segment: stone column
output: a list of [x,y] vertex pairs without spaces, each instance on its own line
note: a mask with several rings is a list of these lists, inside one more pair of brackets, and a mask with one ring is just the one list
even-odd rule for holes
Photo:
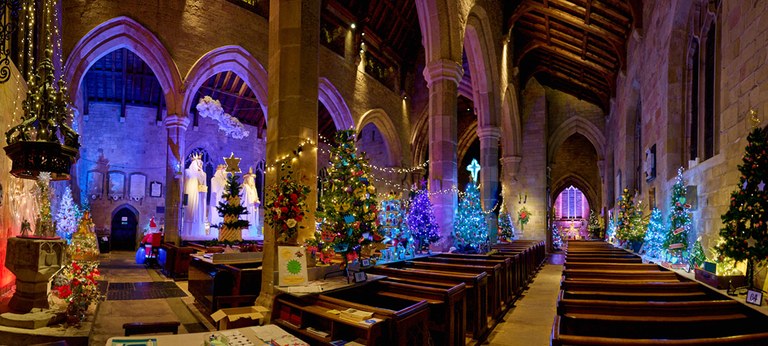
[[[319,72],[318,67],[320,8],[320,1],[306,0],[271,0],[270,4],[269,27],[268,96],[268,115],[266,153],[266,161],[268,165],[273,165],[282,157],[291,155],[306,138],[312,140],[313,144],[304,148],[299,159],[292,162],[294,176],[312,188],[306,199],[308,211],[301,224],[305,227],[299,230],[298,237],[299,244],[305,239],[314,236],[317,193],[315,188],[317,179],[317,153],[316,148],[318,129],[318,84]],[[257,301],[259,305],[271,308],[273,302],[277,265],[277,248],[275,231],[265,224],[264,241],[264,256],[261,294]],[[276,169],[268,170],[265,185],[269,186],[278,180],[279,164]]]
[[[429,62],[423,72],[429,88],[429,162],[429,189],[432,193],[451,189],[457,186],[457,109],[458,85],[464,72],[460,63],[446,59]],[[454,213],[457,206],[457,194],[451,193],[432,194],[431,198],[437,222],[440,228],[441,239],[436,246],[439,250],[447,250],[453,243],[451,235],[454,221]]]
[[[478,128],[477,132],[480,142],[480,163],[481,167],[480,174],[480,191],[482,206],[483,210],[488,211],[497,206],[498,199],[499,181],[498,171],[499,163],[499,148],[500,128],[492,126]],[[491,244],[496,243],[497,235],[497,216],[498,210],[494,210],[486,216]]]
[[167,115],[164,120],[164,124],[167,130],[167,147],[165,208],[165,241],[174,243],[179,245],[182,226],[181,209],[183,208],[182,203],[182,194],[185,145],[185,138],[186,130],[190,122],[188,117],[176,115]]
[[519,207],[517,197],[522,187],[517,178],[522,158],[521,156],[505,156],[500,159],[502,167],[502,177],[501,181],[503,197],[504,202],[508,211],[512,217],[512,220],[515,225],[516,233],[519,233],[519,227],[517,223],[516,213]]

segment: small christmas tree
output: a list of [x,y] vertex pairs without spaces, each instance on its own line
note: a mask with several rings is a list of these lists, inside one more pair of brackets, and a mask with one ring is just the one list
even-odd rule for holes
[[718,246],[721,256],[718,260],[722,261],[724,257],[729,257],[737,261],[747,261],[747,278],[749,288],[754,286],[754,266],[764,259],[768,257],[768,194],[765,189],[768,178],[768,155],[766,151],[768,144],[768,131],[756,126],[747,137],[748,142],[743,157],[743,163],[737,167],[741,173],[738,189],[731,193],[729,209],[721,217],[723,224],[720,235],[726,241]]
[[606,240],[610,243],[614,243],[616,240],[616,225],[615,216],[609,218],[608,225],[606,231]]
[[[394,255],[399,258],[400,254],[396,250],[400,248],[404,250],[413,247],[414,238],[410,230],[404,217],[403,203],[394,193],[390,193],[381,203],[379,215],[379,232],[384,238],[383,242],[390,246],[390,249],[395,250]],[[405,251],[402,256],[405,257]]]
[[342,255],[343,267],[349,261],[356,259],[359,255],[362,247],[371,243],[380,243],[383,238],[378,232],[378,204],[376,196],[376,190],[372,183],[370,174],[371,168],[364,153],[358,153],[355,143],[356,134],[354,130],[345,130],[336,132],[335,141],[336,145],[331,148],[328,178],[323,185],[324,192],[320,199],[317,215],[321,222],[321,229],[325,243],[325,247],[330,247],[337,253]]
[[639,201],[636,205],[633,196],[628,189],[624,189],[622,195],[619,200],[619,209],[616,230],[616,237],[621,240],[632,242],[639,242],[644,239],[645,231],[645,225],[642,218],[642,212]]
[[686,203],[686,190],[682,174],[684,169],[679,168],[675,183],[672,190],[671,205],[669,219],[669,227],[666,239],[664,243],[664,248],[669,250],[672,263],[681,263],[683,260],[683,251],[688,249],[688,236],[691,225],[691,218],[689,210],[692,207]]
[[515,232],[511,215],[510,215],[504,203],[501,204],[501,209],[498,215],[498,229],[499,241],[503,241],[507,242],[513,240],[515,236]]
[[[454,245],[459,252],[468,253],[480,253],[485,251],[488,246],[488,234],[487,225],[481,204],[479,191],[475,183],[477,174],[475,170],[472,175],[474,179],[468,183],[466,190],[459,203],[458,210],[454,224]],[[469,169],[479,168],[477,161],[473,159]]]
[[562,249],[563,246],[563,242],[562,237],[560,233],[556,224],[552,224],[552,244],[555,251]]
[[73,233],[71,243],[67,249],[70,258],[75,261],[94,261],[98,260],[99,254],[98,242],[93,228],[94,224],[90,217],[90,213],[86,211],[80,220],[77,228],[77,232]]
[[599,218],[597,214],[594,210],[591,209],[588,224],[588,229],[592,238],[595,239],[602,239],[603,237],[602,233],[603,229]]
[[72,233],[76,231],[81,212],[78,206],[74,203],[70,187],[66,186],[60,202],[58,211],[56,215],[56,231],[57,235],[69,243],[71,240]]
[[433,206],[430,200],[426,187],[423,183],[422,189],[416,191],[412,199],[408,213],[407,220],[407,224],[418,244],[417,249],[421,251],[429,249],[429,245],[440,239],[438,231],[439,227],[436,220],[433,210]]
[[219,228],[219,235],[218,240],[221,242],[229,242],[242,241],[242,229],[249,227],[249,221],[240,219],[240,216],[247,214],[247,209],[241,203],[240,193],[242,188],[237,175],[233,174],[228,177],[226,186],[222,195],[222,200],[217,207],[218,214],[224,219]]
[[702,265],[707,259],[704,253],[704,250],[702,246],[699,237],[694,243],[693,247],[691,251],[691,264],[700,269]]
[[664,257],[666,253],[666,249],[663,246],[666,237],[667,229],[664,223],[661,211],[657,208],[653,208],[648,225],[644,240],[645,256],[651,258],[656,259],[660,259]]

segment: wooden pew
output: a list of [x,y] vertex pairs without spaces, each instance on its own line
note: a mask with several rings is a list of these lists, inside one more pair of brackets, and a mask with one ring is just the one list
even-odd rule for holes
[[435,345],[461,346],[466,344],[465,334],[466,328],[466,316],[465,312],[466,298],[466,285],[462,283],[447,287],[438,287],[399,282],[386,279],[374,282],[362,287],[330,293],[324,295],[358,303],[364,303],[380,299],[394,298],[416,302],[426,300],[429,305],[429,328],[431,336]]
[[732,334],[745,334],[761,331],[759,323],[763,323],[762,330],[767,329],[764,325],[766,318],[759,318],[760,313],[745,307],[741,303],[731,300],[671,302],[648,302],[563,299],[558,302],[558,330],[560,334],[622,338],[672,339],[698,337],[722,337]]
[[607,262],[609,261],[613,263],[642,263],[642,258],[638,257],[618,258],[614,257],[607,259],[604,257],[588,257],[569,256],[565,259],[569,263],[584,262]]
[[561,285],[561,298],[568,299],[587,299],[633,301],[679,301],[710,300],[722,299],[722,297],[703,287],[699,283],[691,281],[673,282],[614,281],[578,281],[562,280]]
[[429,270],[408,268],[400,269],[378,266],[368,269],[369,273],[388,276],[388,280],[400,280],[404,279],[411,283],[420,284],[429,284],[438,283],[455,285],[461,283],[465,283],[467,289],[466,300],[466,310],[467,332],[471,333],[474,339],[479,340],[485,337],[485,334],[488,330],[488,321],[487,317],[488,313],[487,299],[488,293],[488,278],[485,272],[474,274],[443,272]]
[[504,279],[502,273],[500,264],[495,264],[491,266],[483,265],[454,264],[448,263],[430,262],[412,261],[408,261],[401,264],[409,268],[424,269],[428,270],[452,272],[457,273],[468,273],[473,274],[486,273],[488,278],[488,293],[487,297],[488,307],[488,314],[490,318],[500,319],[502,311],[502,283]]
[[659,345],[668,346],[703,346],[726,345],[764,345],[768,344],[768,333],[761,333],[737,335],[731,335],[723,337],[703,338],[669,339],[637,339],[585,336],[561,334],[554,329],[559,327],[559,321],[556,320],[552,335],[552,346],[640,346],[655,346]]
[[644,271],[651,271],[656,270],[660,271],[665,270],[661,266],[654,264],[632,263],[612,263],[590,262],[570,262],[566,260],[564,267],[566,269],[578,269],[601,270],[627,270],[631,271],[635,270]]
[[481,265],[489,266],[501,265],[502,284],[501,291],[501,297],[503,303],[508,305],[512,303],[513,297],[512,288],[514,284],[514,279],[517,274],[513,265],[513,258],[504,258],[478,257],[472,258],[448,257],[444,257],[439,254],[438,255],[414,259],[415,262],[432,262],[456,264]]
[[458,259],[473,259],[510,261],[511,269],[513,275],[509,278],[509,290],[513,296],[519,296],[525,286],[527,278],[526,263],[522,253],[508,253],[500,254],[496,253],[486,254],[471,254],[449,253],[441,253],[432,257]]
[[563,276],[568,280],[593,280],[616,281],[620,280],[633,281],[656,281],[679,282],[680,278],[676,273],[671,271],[647,270],[624,271],[614,270],[600,270],[578,269],[563,269]]

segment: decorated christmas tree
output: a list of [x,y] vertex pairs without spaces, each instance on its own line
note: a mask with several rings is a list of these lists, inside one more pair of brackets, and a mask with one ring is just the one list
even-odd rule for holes
[[645,255],[650,258],[656,259],[660,259],[664,257],[666,253],[666,250],[663,245],[666,238],[667,228],[664,224],[662,213],[658,208],[653,208],[648,225],[644,240]]
[[763,128],[755,127],[747,137],[748,142],[743,157],[743,163],[737,167],[741,173],[738,189],[731,193],[729,209],[721,217],[723,224],[720,235],[726,241],[718,246],[722,257],[729,257],[738,262],[747,261],[747,280],[750,287],[754,286],[754,265],[768,257],[768,194],[765,189],[768,178],[768,155],[766,151],[768,144],[768,132]]
[[707,260],[704,250],[702,246],[699,238],[694,242],[693,247],[691,251],[691,264],[698,268],[702,266],[703,262]]
[[90,213],[86,211],[81,218],[77,227],[77,232],[73,233],[72,236],[71,242],[67,249],[70,259],[77,261],[94,261],[98,260],[99,253],[98,242],[93,228],[94,224],[90,217]]
[[379,210],[379,233],[384,237],[383,242],[389,246],[388,255],[394,257],[390,259],[397,259],[401,258],[406,258],[414,252],[414,238],[410,230],[407,225],[403,202],[394,193],[390,193],[381,203]]
[[634,201],[634,196],[625,188],[619,200],[619,209],[617,217],[616,232],[616,237],[621,240],[632,242],[639,242],[644,239],[645,231],[645,224],[642,218],[642,210],[639,201],[636,205]]
[[358,153],[355,143],[355,130],[345,130],[336,132],[335,145],[331,148],[330,157],[330,166],[328,170],[328,178],[323,185],[324,192],[320,199],[320,206],[317,215],[321,223],[320,227],[325,245],[342,255],[343,265],[359,256],[362,247],[373,242],[380,243],[383,239],[378,232],[378,205],[375,188],[372,184],[370,173],[371,168],[364,153]]
[[416,191],[411,201],[407,219],[407,224],[418,244],[419,251],[428,249],[430,244],[440,239],[438,231],[438,227],[433,210],[433,206],[430,200],[426,186],[422,186],[422,189]]
[[240,195],[242,187],[239,181],[239,176],[232,174],[227,179],[227,183],[222,194],[222,200],[217,207],[218,214],[224,219],[219,228],[219,235],[218,240],[221,242],[229,242],[242,241],[242,229],[247,228],[250,223],[246,220],[240,219],[240,216],[247,214],[247,210],[241,203],[241,199]]
[[595,211],[591,209],[588,223],[588,227],[590,235],[593,239],[603,239],[603,229],[599,217]]
[[512,218],[506,208],[505,203],[501,203],[501,209],[498,215],[498,233],[499,237],[498,240],[507,242],[513,240],[515,236],[515,232],[513,223]]
[[76,231],[81,212],[78,206],[74,203],[70,187],[66,186],[59,205],[58,211],[55,218],[56,220],[56,231],[57,235],[68,242],[70,242],[72,234]]
[[610,217],[608,223],[606,230],[605,240],[608,242],[613,243],[616,241],[616,224],[615,217]]
[[691,206],[686,203],[686,188],[682,177],[683,168],[679,168],[675,183],[672,190],[671,205],[669,219],[669,226],[664,246],[670,253],[672,263],[681,263],[683,260],[683,251],[688,250],[688,236],[691,225],[691,218],[689,210]]
[[468,168],[472,173],[472,181],[469,182],[463,195],[459,203],[458,210],[454,224],[454,245],[460,253],[480,253],[486,250],[488,246],[488,234],[487,225],[481,204],[479,190],[475,184],[479,167],[478,162],[474,159]]
[[555,251],[562,249],[563,245],[563,242],[562,237],[560,233],[556,224],[552,224],[552,244]]

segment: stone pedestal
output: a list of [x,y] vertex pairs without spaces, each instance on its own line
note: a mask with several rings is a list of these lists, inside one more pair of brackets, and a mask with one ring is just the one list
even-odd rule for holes
[[9,303],[9,307],[15,312],[28,312],[33,308],[48,308],[47,288],[50,277],[61,268],[63,259],[65,241],[61,239],[54,240],[30,238],[16,238],[8,238],[7,252],[5,265],[16,277],[16,291]]

